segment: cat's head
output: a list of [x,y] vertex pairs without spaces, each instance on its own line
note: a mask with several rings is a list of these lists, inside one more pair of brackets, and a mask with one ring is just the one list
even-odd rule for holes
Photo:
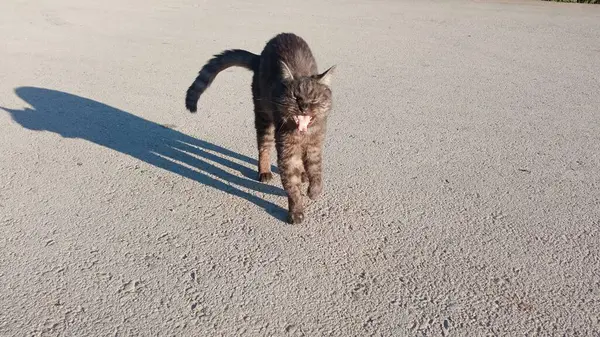
[[322,73],[310,76],[294,76],[287,65],[282,62],[282,70],[284,86],[284,90],[283,94],[280,98],[280,105],[283,116],[286,120],[293,120],[296,124],[298,131],[303,132],[307,131],[313,123],[327,115],[331,108],[332,102],[331,82],[335,66],[331,67]]

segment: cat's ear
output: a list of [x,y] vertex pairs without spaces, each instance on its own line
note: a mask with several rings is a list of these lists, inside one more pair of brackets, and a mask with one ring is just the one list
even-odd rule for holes
[[288,66],[284,61],[280,60],[281,68],[283,79],[287,81],[290,81],[294,80],[293,74]]
[[316,76],[317,80],[322,84],[327,85],[325,86],[330,86],[334,72],[336,68],[336,65],[334,65],[322,73],[317,75]]

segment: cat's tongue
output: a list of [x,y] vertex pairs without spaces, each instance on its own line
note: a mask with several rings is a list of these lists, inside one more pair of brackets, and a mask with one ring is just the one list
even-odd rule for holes
[[304,132],[307,131],[308,127],[309,122],[310,123],[311,118],[312,117],[303,115],[304,116],[297,116],[297,123],[298,129],[300,132]]

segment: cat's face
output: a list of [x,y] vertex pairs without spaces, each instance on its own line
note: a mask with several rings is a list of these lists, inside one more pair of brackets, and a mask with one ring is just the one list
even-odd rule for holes
[[332,93],[330,88],[331,78],[334,68],[333,66],[321,74],[308,77],[296,77],[288,76],[284,78],[285,82],[285,86],[284,93],[281,98],[281,105],[284,118],[288,120],[293,120],[296,124],[298,131],[305,132],[314,122],[323,117],[329,112],[332,104]]

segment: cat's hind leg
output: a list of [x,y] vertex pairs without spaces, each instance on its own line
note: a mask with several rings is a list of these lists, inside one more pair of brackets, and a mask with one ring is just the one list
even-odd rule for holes
[[254,105],[255,125],[257,141],[258,155],[258,180],[261,182],[268,182],[272,180],[273,176],[271,170],[270,156],[275,144],[274,125],[271,117],[268,113],[266,105],[262,101],[258,91],[258,85],[255,78],[252,85],[253,101]]
[[273,148],[274,148],[274,128],[273,124],[263,120],[259,117],[255,121],[257,134],[258,158],[258,180],[262,182],[268,182],[272,180],[273,176],[271,170],[270,156]]

